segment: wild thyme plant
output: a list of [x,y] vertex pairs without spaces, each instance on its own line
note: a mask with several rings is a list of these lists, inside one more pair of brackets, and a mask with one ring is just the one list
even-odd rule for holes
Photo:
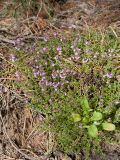
[[[120,78],[119,61],[120,45],[119,40],[108,32],[104,33],[94,32],[80,34],[76,40],[75,36],[68,37],[64,34],[60,34],[55,33],[54,37],[45,39],[45,42],[38,42],[36,49],[33,53],[29,53],[19,50],[14,50],[10,56],[10,60],[14,67],[13,73],[18,81],[12,82],[12,86],[23,91],[26,96],[29,100],[29,105],[37,109],[46,116],[46,122],[49,126],[50,131],[54,134],[54,138],[55,144],[54,149],[59,149],[67,153],[76,153],[82,151],[86,154],[87,158],[92,148],[95,149],[103,135],[112,136],[115,132],[119,130],[120,114]],[[110,131],[113,134],[109,134]]]

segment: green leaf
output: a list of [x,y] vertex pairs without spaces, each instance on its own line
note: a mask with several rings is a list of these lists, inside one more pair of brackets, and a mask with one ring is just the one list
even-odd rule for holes
[[93,117],[92,115],[91,120],[96,121],[103,119],[102,118],[102,114],[100,112],[96,112],[96,110],[93,114]]
[[88,101],[86,97],[85,96],[82,100],[81,98],[81,105],[85,114],[88,114],[90,111],[90,109]]
[[74,121],[75,122],[79,122],[81,119],[80,115],[76,113],[72,113],[72,117]]
[[111,131],[115,130],[115,125],[111,123],[105,122],[106,123],[102,123],[102,125],[103,129],[107,131]]
[[82,120],[83,123],[88,123],[90,119],[88,118],[90,117],[83,117]]
[[89,126],[88,130],[88,134],[92,137],[97,137],[98,135],[98,130],[96,126],[94,125],[90,125],[92,126]]

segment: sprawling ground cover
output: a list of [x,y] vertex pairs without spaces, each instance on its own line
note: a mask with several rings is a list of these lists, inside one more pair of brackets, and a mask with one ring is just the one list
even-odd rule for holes
[[79,153],[82,151],[87,159],[89,157],[89,153],[100,150],[101,143],[106,143],[107,141],[110,143],[118,143],[119,139],[120,105],[120,68],[119,64],[120,52],[120,43],[118,38],[108,31],[104,32],[96,32],[90,31],[90,32],[78,34],[66,33],[54,33],[54,37],[47,37],[42,41],[38,42],[33,51],[25,51],[19,48],[9,48],[8,56],[5,58],[8,65],[5,70],[2,70],[1,77],[9,79],[6,83],[10,88],[18,93],[22,93],[25,99],[27,105],[39,111],[45,118],[43,125],[43,129],[47,129],[52,135],[50,152],[54,150],[58,149],[67,153]]

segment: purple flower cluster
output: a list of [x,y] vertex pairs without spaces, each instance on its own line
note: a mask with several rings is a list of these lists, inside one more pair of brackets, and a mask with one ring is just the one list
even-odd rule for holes
[[64,69],[60,70],[54,70],[52,73],[52,78],[55,79],[59,77],[60,78],[64,80],[67,76],[69,71]]
[[57,78],[59,75],[58,71],[53,70],[51,75],[53,79]]
[[[59,77],[61,77],[61,79],[64,79],[65,78],[65,74],[63,73],[64,71],[53,70],[52,73],[49,78],[52,79],[50,78],[54,79],[50,81],[51,80],[48,80],[46,73],[42,65],[37,66],[39,65],[35,66],[32,68],[32,69],[34,77],[40,79],[39,84],[40,86],[44,91],[45,87],[53,87],[56,91],[60,86],[64,85],[65,82],[60,81],[62,82],[54,82],[55,79]],[[53,64],[55,65],[54,62]]]
[[42,78],[39,82],[40,87],[44,89],[46,87],[52,87],[57,91],[59,87],[64,85],[66,83],[64,82],[54,82],[48,81],[45,77],[44,79]]
[[113,74],[111,73],[107,73],[102,77],[112,78],[113,76]]
[[38,65],[40,66],[36,66],[31,70],[33,70],[33,74],[35,78],[39,77],[40,76],[44,79],[46,74],[42,66],[43,65]]

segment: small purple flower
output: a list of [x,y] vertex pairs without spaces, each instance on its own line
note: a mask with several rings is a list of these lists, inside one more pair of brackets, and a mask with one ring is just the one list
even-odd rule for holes
[[40,74],[40,76],[44,77],[46,74],[44,71],[41,71]]
[[48,82],[48,86],[52,86],[53,84],[53,82]]
[[53,82],[53,86],[56,92],[58,90],[59,84],[60,83],[57,83]]
[[55,32],[52,34],[56,37],[59,35],[57,34],[59,33]]
[[46,77],[44,75],[41,80],[42,81],[46,81]]
[[66,74],[65,70],[61,70],[59,74],[59,75],[61,79],[65,79],[66,78]]
[[45,79],[42,78],[39,82],[39,85],[43,87],[48,85],[48,82],[45,77]]
[[38,71],[34,71],[33,73],[34,77],[38,77],[39,76],[39,72]]
[[63,51],[62,50],[62,49],[59,45],[57,48],[58,53],[59,52]]
[[13,54],[10,55],[10,60],[13,62],[17,61],[16,60],[16,56]]
[[34,67],[33,69],[33,73],[34,77],[38,77],[40,73],[40,71],[35,69]]
[[44,47],[43,50],[43,52],[47,52],[48,50],[48,48]]
[[113,74],[112,73],[108,73],[104,75],[104,77],[111,78],[113,77]]
[[82,50],[80,48],[76,48],[76,50],[78,53]]
[[53,71],[52,76],[53,80],[55,78],[57,78],[58,74],[57,72]]
[[63,72],[61,75],[60,73],[60,78],[63,79],[67,78],[66,77],[66,76]]

